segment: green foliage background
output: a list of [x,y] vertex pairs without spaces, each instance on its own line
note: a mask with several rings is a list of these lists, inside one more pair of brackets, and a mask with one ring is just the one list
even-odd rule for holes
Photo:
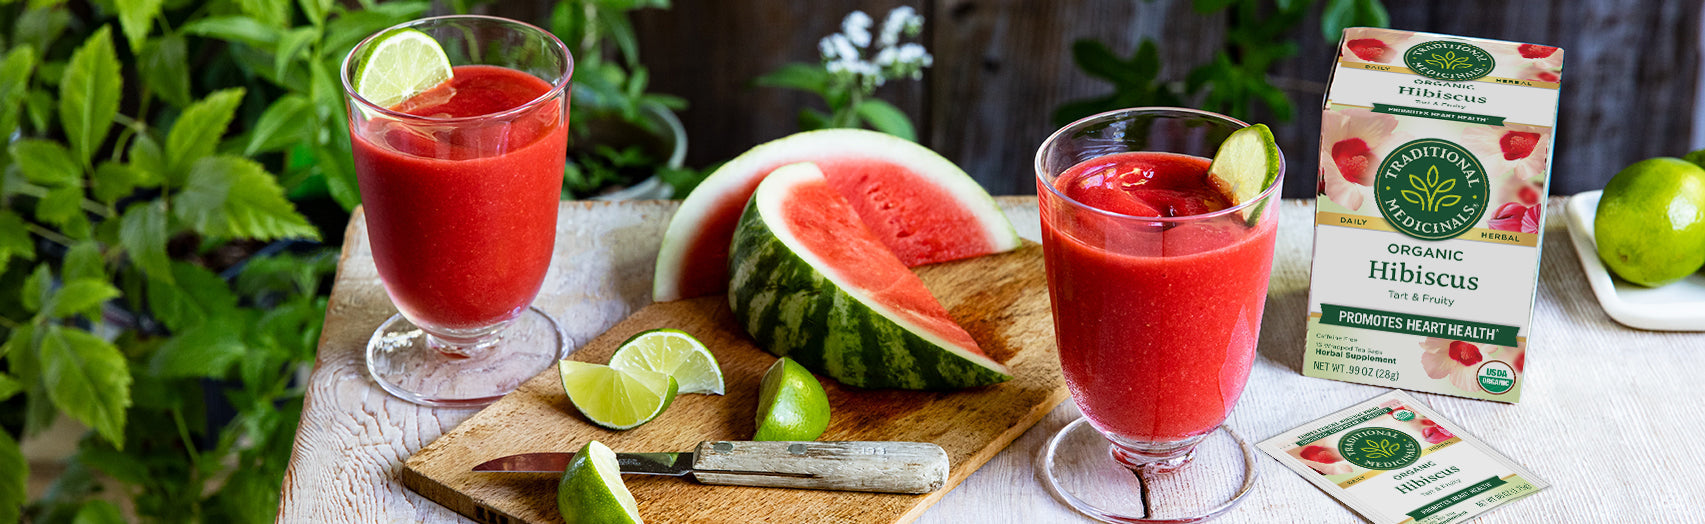
[[[359,38],[426,12],[426,2],[363,3],[348,6],[329,0],[93,0],[0,0],[0,136],[6,137],[0,156],[0,412],[0,522],[119,522],[129,515],[155,522],[272,522],[277,512],[279,487],[301,408],[301,389],[292,379],[312,358],[325,312],[325,283],[336,263],[328,249],[277,252],[260,247],[282,239],[320,240],[325,235],[297,210],[296,202],[334,201],[333,210],[358,204],[337,67]],[[40,432],[63,415],[91,429],[47,493],[25,501],[28,469],[17,442]],[[229,404],[234,420],[210,419],[208,401]]]

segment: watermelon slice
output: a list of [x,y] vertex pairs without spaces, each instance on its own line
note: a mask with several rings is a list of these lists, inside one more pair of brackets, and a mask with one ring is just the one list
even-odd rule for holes
[[945,308],[929,293],[924,284],[853,212],[853,206],[814,164],[806,163],[780,167],[761,182],[738,222],[729,257],[729,301],[736,318],[766,351],[793,359],[805,367],[849,385],[868,388],[949,389],[985,385],[1011,379],[1009,369],[985,355],[969,334],[952,320]]
[[659,253],[654,280],[653,300],[659,302],[715,294],[726,290],[728,244],[743,209],[760,181],[777,167],[798,162],[814,162],[870,230],[908,267],[972,257],[1015,249],[1020,245],[1019,236],[990,196],[955,164],[921,145],[886,134],[860,129],[829,129],[796,134],[758,146],[718,168],[688,196],[670,222]]

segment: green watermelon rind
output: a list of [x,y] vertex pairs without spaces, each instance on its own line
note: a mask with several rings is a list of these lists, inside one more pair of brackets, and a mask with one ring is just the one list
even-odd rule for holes
[[869,304],[864,294],[837,281],[815,267],[826,264],[814,255],[792,244],[764,218],[776,214],[786,185],[822,176],[812,165],[801,177],[783,170],[795,171],[794,165],[779,169],[756,190],[742,215],[731,245],[729,301],[738,323],[768,352],[793,359],[807,368],[848,385],[865,388],[893,388],[927,390],[946,390],[988,385],[1012,379],[1009,368],[981,354],[948,343]]
[[954,196],[959,206],[972,212],[983,229],[993,253],[1010,251],[1021,246],[1020,237],[991,195],[958,166],[927,147],[888,134],[862,129],[825,129],[794,134],[759,145],[724,164],[709,175],[687,196],[669,222],[660,247],[654,274],[653,300],[659,302],[682,299],[680,283],[685,266],[703,261],[688,260],[688,251],[700,234],[708,217],[724,199],[734,197],[756,178],[765,175],[757,171],[766,167],[831,158],[844,158],[861,155],[911,168]]

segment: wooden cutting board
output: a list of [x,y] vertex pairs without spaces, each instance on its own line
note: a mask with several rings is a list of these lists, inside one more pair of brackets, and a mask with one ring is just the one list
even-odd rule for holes
[[[752,523],[756,522],[873,523],[908,523],[1068,397],[1055,351],[1041,245],[1026,241],[1022,248],[1008,253],[915,268],[930,290],[991,357],[1011,367],[1015,379],[996,385],[950,392],[856,389],[819,376],[831,402],[832,422],[821,440],[884,440],[934,442],[946,450],[952,465],[945,488],[924,496],[701,485],[681,478],[628,476],[623,479],[638,501],[641,516],[649,523]],[[488,459],[525,452],[575,451],[589,440],[597,440],[617,451],[690,451],[701,440],[748,440],[753,434],[759,380],[776,358],[758,348],[734,321],[723,295],[647,305],[573,353],[571,359],[605,364],[620,343],[640,331],[665,327],[685,330],[703,341],[718,359],[725,377],[726,396],[680,395],[660,417],[631,431],[609,431],[589,423],[570,405],[554,366],[408,458],[399,476],[405,486],[474,520],[487,523],[561,523],[556,500],[558,475],[475,473],[470,468]]]

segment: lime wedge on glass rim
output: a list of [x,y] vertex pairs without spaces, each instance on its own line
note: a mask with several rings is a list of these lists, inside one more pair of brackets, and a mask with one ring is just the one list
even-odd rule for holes
[[686,332],[672,329],[654,329],[637,334],[624,342],[611,358],[609,365],[616,370],[631,370],[636,369],[664,373],[675,378],[679,385],[679,394],[693,393],[723,395],[725,390],[724,379],[716,359],[702,343]]
[[576,408],[591,421],[600,426],[616,430],[631,429],[654,419],[666,409],[677,395],[678,385],[675,379],[667,374],[638,369],[619,370],[603,365],[562,359],[559,363],[559,370],[565,391]]
[[[1256,199],[1277,180],[1282,168],[1282,158],[1271,130],[1263,124],[1255,124],[1234,131],[1223,141],[1216,153],[1209,168],[1209,176],[1234,206]],[[1254,224],[1264,207],[1265,203],[1244,211],[1249,223]]]
[[410,28],[397,28],[374,37],[356,61],[355,72],[351,80],[352,86],[360,97],[377,106],[387,108],[393,107],[452,78],[452,67],[447,56],[438,42],[424,32]]
[[615,453],[606,446],[596,441],[590,441],[575,454],[559,483],[558,502],[560,513],[567,524],[592,523],[641,523],[636,501],[623,482]]

